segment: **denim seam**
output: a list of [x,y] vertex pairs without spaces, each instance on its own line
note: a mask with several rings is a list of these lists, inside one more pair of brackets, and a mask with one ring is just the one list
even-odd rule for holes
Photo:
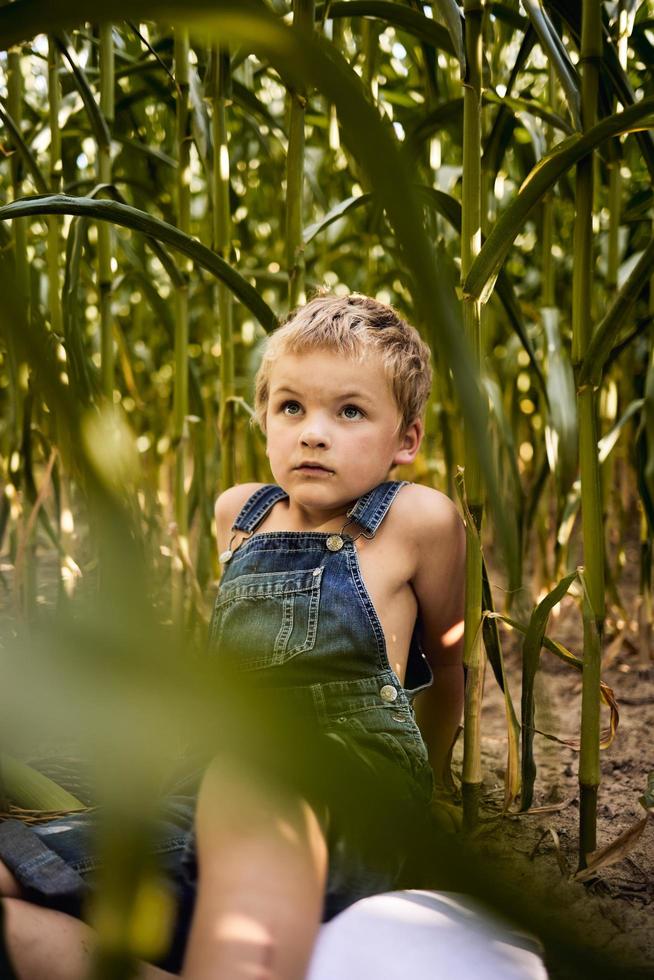
[[[361,573],[355,545],[353,544],[348,548],[347,555],[348,565],[353,583],[365,610],[377,644],[378,664],[384,669],[390,669],[390,664],[387,656],[385,639],[379,618],[365,586]],[[386,666],[383,665],[386,660]]]
[[251,531],[260,523],[275,503],[288,495],[281,488],[274,484],[266,484],[254,492],[240,511],[232,526],[232,530]]
[[358,503],[352,511],[351,516],[365,531],[374,535],[378,529],[390,506],[402,486],[406,485],[410,481],[390,481],[370,491],[359,500],[360,508]]
[[368,519],[369,530],[373,535],[377,531],[399,491],[407,481],[399,482],[399,481],[386,488],[386,489],[381,499]]

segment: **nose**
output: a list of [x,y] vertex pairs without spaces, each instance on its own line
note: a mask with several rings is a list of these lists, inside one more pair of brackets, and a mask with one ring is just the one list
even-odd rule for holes
[[328,430],[324,422],[315,416],[306,417],[306,423],[301,433],[300,438],[301,444],[306,447],[315,448],[328,448],[330,441]]

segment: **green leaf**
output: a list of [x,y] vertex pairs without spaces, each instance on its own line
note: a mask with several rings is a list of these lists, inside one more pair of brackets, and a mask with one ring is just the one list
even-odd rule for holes
[[317,235],[338,219],[367,204],[372,200],[373,196],[371,193],[350,197],[340,202],[332,208],[324,217],[308,226],[303,231],[303,240],[306,245]]
[[521,810],[527,810],[532,805],[536,768],[533,752],[533,744],[535,720],[534,686],[536,674],[539,666],[540,653],[547,624],[552,609],[568,591],[571,585],[579,576],[576,570],[558,582],[555,587],[536,607],[530,619],[523,645],[522,690],[521,706],[522,728],[522,785]]
[[580,160],[608,139],[654,125],[654,97],[650,97],[627,109],[603,119],[586,133],[572,136],[562,142],[549,154],[537,163],[524,182],[517,196],[500,216],[474,262],[463,286],[466,295],[486,303],[491,293],[498,273],[516,237],[530,214],[560,177]]
[[555,308],[542,308],[541,313],[547,344],[547,362],[546,383],[550,424],[546,427],[545,434],[546,448],[550,470],[557,478],[560,493],[565,496],[575,480],[578,468],[578,430],[575,380],[569,353],[563,347],[559,324],[559,309]]
[[521,0],[523,6],[539,39],[544,54],[548,61],[552,64],[562,86],[575,126],[579,131],[582,127],[581,114],[580,85],[576,71],[559,36],[542,4],[541,0]]
[[504,810],[508,809],[520,793],[520,766],[519,761],[520,727],[511,696],[507,678],[499,633],[494,617],[486,615],[487,612],[493,613],[493,600],[485,562],[482,555],[482,597],[484,646],[498,684],[503,693],[507,731],[507,758],[504,781],[505,788],[504,801]]
[[3,123],[8,131],[12,145],[21,156],[27,170],[31,177],[38,192],[45,194],[49,193],[49,188],[46,181],[30,148],[23,138],[19,128],[6,110],[0,104],[0,119]]
[[195,239],[170,224],[128,205],[115,201],[71,197],[64,195],[51,195],[43,197],[24,198],[0,208],[0,220],[8,220],[16,217],[52,214],[63,214],[78,215],[102,220],[140,232],[158,242],[167,244],[188,257],[223,282],[259,321],[266,330],[271,331],[277,323],[272,311],[252,285],[218,255]]
[[439,50],[458,57],[450,32],[439,24],[410,8],[389,0],[342,0],[327,5],[320,3],[316,5],[316,20],[322,20],[326,12],[327,18],[348,17],[372,17],[394,26]]
[[654,239],[652,239],[638,261],[636,265],[616,295],[610,307],[594,332],[579,371],[578,384],[592,384],[597,387],[601,382],[602,371],[614,345],[618,342],[619,336],[632,309],[641,293],[649,281],[654,269]]
[[68,38],[64,35],[55,35],[55,41],[60,52],[70,67],[75,85],[83,101],[95,139],[99,148],[108,148],[111,142],[111,138],[106,121],[84,72],[79,63],[73,48]]
[[616,445],[621,432],[626,423],[636,414],[641,410],[644,404],[644,399],[636,399],[631,402],[618,421],[607,434],[598,441],[598,459],[600,464],[604,463]]
[[464,41],[463,36],[463,22],[461,10],[456,0],[435,0],[435,4],[445,23],[451,39],[453,49],[459,62],[461,79],[464,79],[466,75],[466,58]]
[[49,811],[77,811],[86,809],[85,805],[74,796],[46,776],[22,762],[4,753],[0,757],[0,785],[4,794],[16,805],[26,809]]

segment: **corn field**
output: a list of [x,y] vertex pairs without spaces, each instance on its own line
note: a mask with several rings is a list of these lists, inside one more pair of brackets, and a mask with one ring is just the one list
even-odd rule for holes
[[[570,719],[567,736],[578,743],[577,873],[581,882],[622,855],[598,846],[601,747],[620,749],[620,688],[602,679],[607,647],[632,627],[633,669],[646,685],[652,669],[652,544],[654,533],[654,5],[648,0],[326,0],[113,1],[89,8],[74,0],[15,0],[0,5],[0,580],[8,674],[0,730],[8,754],[1,768],[0,799],[15,806],[46,811],[80,805],[72,793],[13,759],[32,730],[88,735],[100,763],[115,749],[120,760],[104,767],[100,786],[115,814],[130,810],[115,787],[128,781],[131,805],[147,804],[166,760],[180,752],[178,730],[168,731],[165,708],[147,695],[153,675],[185,721],[209,714],[200,680],[180,694],[202,651],[218,569],[212,507],[217,493],[235,483],[270,480],[263,436],[252,424],[252,384],[263,340],[289,310],[324,285],[335,293],[362,292],[393,305],[419,329],[433,351],[434,379],[421,455],[397,477],[431,485],[455,499],[466,522],[465,705],[461,755],[453,785],[462,860],[484,825],[483,700],[497,683],[505,710],[502,815],[528,814],[545,798],[536,763],[541,659],[555,660],[582,681],[580,718]],[[97,976],[120,977],[143,948],[129,939],[138,883],[151,869],[132,859],[144,827],[134,822],[131,858],[109,832],[102,844],[126,873],[107,878],[98,910],[122,908],[100,947]],[[547,634],[564,601],[577,611],[576,634],[564,645]],[[643,811],[629,846],[648,828],[654,797],[644,784]],[[570,962],[582,977],[592,953],[569,939]],[[637,568],[626,559],[629,534],[637,537]],[[147,917],[164,917],[164,901],[154,900]],[[596,976],[614,968],[597,953]],[[519,655],[505,657],[506,636]],[[124,719],[116,736],[112,710]]]

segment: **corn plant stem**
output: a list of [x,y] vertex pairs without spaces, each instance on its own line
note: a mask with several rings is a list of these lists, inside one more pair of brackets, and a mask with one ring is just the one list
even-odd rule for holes
[[[188,402],[188,379],[189,307],[188,280],[185,276],[185,285],[177,290],[175,296],[175,324],[174,343],[175,377],[173,395],[173,444],[175,453],[173,495],[175,520],[177,527],[178,539],[182,547],[186,547],[188,532],[188,504],[185,487]],[[190,230],[190,178],[191,156],[189,98],[189,35],[186,29],[180,27],[175,31],[174,42],[175,81],[177,90],[176,113],[176,135],[178,164],[177,175],[177,226],[187,235]],[[173,619],[179,627],[183,622],[185,576],[182,561],[175,566],[173,573]],[[184,271],[188,274],[188,262]]]
[[[59,126],[59,114],[61,94],[58,72],[60,58],[57,46],[52,39],[49,39],[48,60],[48,106],[50,129],[50,139],[49,162],[50,167],[49,182],[52,190],[55,194],[60,190],[61,174],[61,136]],[[59,279],[59,219],[54,215],[48,217],[47,257],[48,279],[48,301],[51,328],[58,335],[63,334],[63,326]]]
[[[467,670],[464,711],[464,750],[462,784],[464,815],[464,827],[471,829],[477,824],[481,781],[481,705],[483,693],[484,665],[481,634],[482,565],[480,548],[472,528],[467,534],[465,632],[464,659]],[[464,84],[463,159],[461,258],[461,274],[464,281],[481,245],[481,92],[483,3],[479,0],[464,0],[467,75]],[[466,426],[464,433],[465,482],[468,505],[480,536],[483,508],[481,476],[473,434]],[[481,326],[479,301],[465,296],[463,306],[463,321],[466,334],[476,364],[481,365]]]
[[[596,848],[596,809],[600,772],[599,758],[600,664],[604,616],[604,547],[600,479],[597,449],[597,417],[596,394],[592,385],[584,385],[577,391],[581,488],[581,508],[586,590],[583,621],[584,629],[584,665],[582,681],[581,739],[579,769],[580,802],[579,865],[584,868],[587,854]],[[593,153],[577,165],[576,190],[577,209],[574,233],[573,302],[572,316],[573,334],[572,354],[573,364],[578,366],[592,337],[592,280],[593,272],[592,223],[593,201]],[[598,0],[583,0],[581,56],[582,76],[582,119],[584,130],[596,124],[600,57],[602,49],[601,11]]]
[[[212,228],[213,248],[225,261],[229,259],[231,240],[230,181],[230,167],[226,107],[230,94],[230,66],[229,53],[217,47],[213,49],[214,71],[214,89],[212,100],[213,174],[213,201]],[[216,286],[220,336],[220,405],[219,409],[221,484],[223,490],[233,485],[235,481],[235,415],[233,398],[235,391],[234,370],[233,303],[231,293],[222,282]]]
[[[295,88],[289,88],[290,111],[289,134],[286,173],[286,262],[289,278],[289,291],[288,295],[289,307],[292,308],[302,301],[304,296],[304,258],[302,238],[304,151],[305,140],[304,133],[305,112],[307,99],[306,87],[298,83]],[[315,16],[315,0],[293,0],[293,25],[299,29],[306,31],[312,29]]]
[[[101,379],[102,391],[109,404],[113,403],[115,359],[111,307],[112,275],[112,228],[107,222],[99,222],[97,226],[98,260],[98,284],[101,348]],[[114,60],[111,24],[103,24],[100,28],[100,109],[107,122],[112,122],[114,113],[113,85],[114,73]],[[97,148],[97,175],[100,183],[111,183],[112,177],[110,142],[101,142]]]
[[[541,303],[543,307],[550,308],[556,305],[555,290],[555,267],[552,249],[554,241],[554,196],[551,190],[545,197],[543,201],[542,246],[542,276]],[[556,79],[554,69],[550,62],[548,78],[548,105],[554,107],[556,103]],[[548,124],[545,128],[545,137],[548,150],[552,148],[553,128]]]
[[609,166],[609,220],[607,266],[606,286],[609,299],[617,289],[619,260],[619,243],[621,188],[620,159],[614,159]]
[[[617,290],[619,259],[619,235],[621,212],[621,179],[619,154],[609,161],[609,189],[608,202],[609,218],[607,255],[606,296],[608,303],[612,300]],[[619,453],[612,453],[601,467],[601,482],[607,545],[613,536],[613,528],[620,541],[619,525],[621,520],[620,507],[620,496],[617,490],[617,476],[616,469],[619,465]],[[608,561],[606,568],[608,595],[613,594],[613,601],[617,600],[617,582],[619,574],[619,567],[616,562],[614,569]],[[619,384],[620,392],[624,391],[630,382],[625,378],[626,384]],[[617,364],[615,373],[619,376],[622,366]],[[608,419],[609,426],[616,420]]]
[[[23,432],[25,425],[29,423],[28,396],[27,391],[28,377],[26,366],[19,363],[11,344],[8,351],[9,371],[13,390],[12,409],[11,450],[20,451],[25,442]],[[29,267],[27,255],[27,218],[14,223],[13,234],[17,299],[26,313],[26,323],[30,318],[30,298]],[[9,111],[19,129],[21,125],[23,98],[23,82],[20,64],[20,53],[16,50],[9,50],[7,62],[7,103]],[[20,610],[26,617],[33,611],[35,600],[35,551],[33,545],[33,535],[29,534],[31,540],[24,541],[24,548],[29,557],[24,564],[22,579],[16,583],[17,593],[21,598]],[[22,161],[16,151],[11,158],[12,194],[15,200],[22,196]],[[23,482],[23,491],[27,490],[24,477],[26,461],[23,457],[13,478],[16,483]],[[27,515],[23,513],[22,520],[27,521]],[[22,534],[25,530],[25,524],[21,529]]]

